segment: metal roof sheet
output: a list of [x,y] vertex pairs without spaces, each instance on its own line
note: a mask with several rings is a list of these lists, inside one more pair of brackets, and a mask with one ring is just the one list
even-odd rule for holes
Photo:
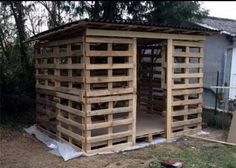
[[208,17],[204,18],[199,22],[206,25],[205,27],[211,27],[217,29],[222,32],[231,36],[236,36],[236,20],[223,18],[213,17]]

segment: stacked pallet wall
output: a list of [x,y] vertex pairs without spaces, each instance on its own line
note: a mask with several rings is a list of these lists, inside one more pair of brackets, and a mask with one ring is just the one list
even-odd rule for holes
[[82,148],[84,140],[83,136],[84,122],[84,102],[83,104],[84,72],[83,56],[82,37],[72,39],[56,41],[38,44],[36,45],[35,52],[36,63],[35,67],[36,69],[36,80],[37,102],[36,106],[37,114],[37,124],[38,128],[57,137],[61,140],[69,143],[78,148]]
[[171,108],[172,122],[171,127],[172,125],[173,136],[184,135],[182,134],[191,133],[201,130],[201,126],[202,120],[201,115],[202,109],[203,75],[203,42],[186,41],[174,40],[173,43],[173,48],[172,55],[173,53],[172,64],[172,88],[171,93],[172,95],[171,100],[172,98]]
[[86,57],[85,60],[86,65],[85,68],[85,87],[86,91],[85,96],[86,107],[85,105],[86,123],[86,152],[92,151],[95,152],[112,149],[120,149],[126,146],[130,146],[135,143],[136,107],[136,39],[128,38],[112,38],[90,37],[86,37],[85,52]]

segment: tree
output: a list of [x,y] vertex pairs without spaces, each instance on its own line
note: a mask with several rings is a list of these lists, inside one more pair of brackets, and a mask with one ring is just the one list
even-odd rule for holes
[[46,10],[48,15],[47,24],[48,24],[48,28],[53,28],[61,25],[67,22],[70,22],[81,17],[84,13],[86,7],[88,7],[88,6],[87,2],[83,1],[38,1]]
[[48,27],[51,28],[61,25],[61,19],[62,21],[61,14],[61,3],[63,2],[59,1],[39,1],[45,8],[47,10],[48,14]]
[[171,23],[175,24],[179,23],[183,21],[194,21],[199,19],[208,14],[208,11],[202,9],[199,2],[195,1],[93,1],[88,5],[86,6],[86,10],[90,18],[95,19],[100,18],[108,20],[126,19],[132,21],[143,21],[155,23]]
[[25,13],[24,11],[25,9],[22,3],[22,1],[7,1],[3,3],[3,6],[7,7],[8,6],[10,7],[11,13],[14,19],[17,32],[17,43],[19,46],[20,55],[22,67],[27,68],[29,68],[28,56],[27,51],[27,46],[24,42],[26,39],[27,38],[25,28]]
[[127,14],[129,15],[127,19],[127,20],[136,21],[143,21],[147,18],[145,16],[147,15],[148,9],[149,9],[147,5],[149,5],[149,3],[145,1],[128,1],[125,3],[127,10]]
[[85,10],[88,14],[91,19],[97,19],[101,18],[101,12],[102,6],[100,1],[93,1],[91,2],[86,4],[85,9]]
[[1,66],[1,92],[2,102],[1,111],[5,115],[15,117],[21,114],[25,114],[24,111],[33,105],[34,95],[34,73],[31,49],[29,45],[25,43],[27,36],[25,22],[26,19],[25,14],[25,6],[22,1],[6,1],[4,2],[0,2],[1,13],[0,20],[1,23],[0,28],[0,44],[4,51],[3,55],[0,62]]
[[149,6],[150,13],[149,11],[146,16],[146,20],[149,22],[166,23],[171,23],[175,24],[180,23],[183,21],[193,21],[198,20],[207,15],[208,11],[201,8],[200,3],[196,1],[150,1],[148,6]]

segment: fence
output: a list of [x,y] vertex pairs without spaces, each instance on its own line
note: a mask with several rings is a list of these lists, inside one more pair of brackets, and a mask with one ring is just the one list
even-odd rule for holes
[[204,108],[213,109],[218,109],[218,111],[230,111],[234,110],[233,103],[236,98],[236,74],[223,73],[218,71],[214,71],[210,72],[204,72],[204,87],[203,102],[203,106]]

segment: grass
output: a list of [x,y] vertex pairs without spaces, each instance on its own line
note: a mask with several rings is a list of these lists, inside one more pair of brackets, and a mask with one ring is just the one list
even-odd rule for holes
[[236,147],[220,145],[221,144],[205,143],[199,143],[199,142],[192,145],[184,146],[179,146],[176,151],[172,149],[171,151],[169,147],[167,147],[161,150],[157,156],[156,161],[152,162],[149,166],[149,168],[160,168],[162,167],[160,163],[161,160],[166,160],[171,159],[178,160],[182,160],[186,163],[184,167],[189,168],[236,168]]

